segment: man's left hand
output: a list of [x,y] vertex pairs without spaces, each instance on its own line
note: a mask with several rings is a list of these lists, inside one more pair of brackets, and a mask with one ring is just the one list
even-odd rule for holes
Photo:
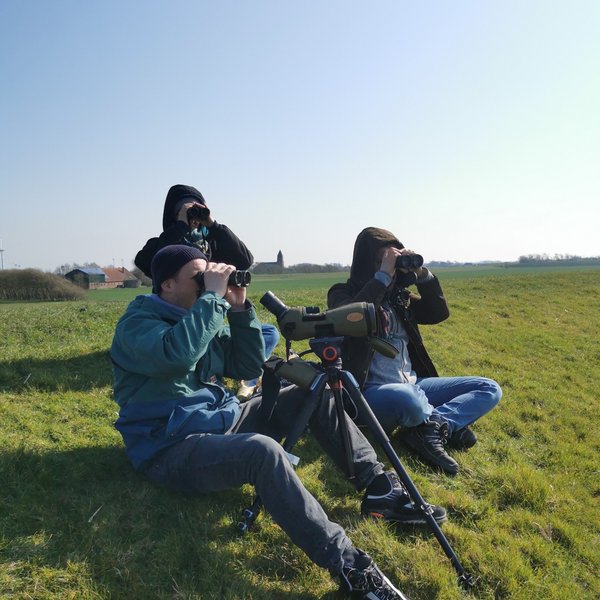
[[246,294],[246,287],[228,286],[227,292],[223,298],[232,306],[231,310],[236,311],[240,311],[245,310]]

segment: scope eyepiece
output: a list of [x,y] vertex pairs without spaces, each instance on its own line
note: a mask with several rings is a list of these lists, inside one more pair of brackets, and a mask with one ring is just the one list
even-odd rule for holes
[[262,305],[279,320],[289,309],[277,296],[270,291],[267,291],[259,300]]

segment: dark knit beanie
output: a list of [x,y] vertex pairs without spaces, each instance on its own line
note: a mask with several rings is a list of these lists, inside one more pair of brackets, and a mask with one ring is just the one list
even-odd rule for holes
[[180,245],[171,245],[163,248],[156,253],[151,262],[151,271],[154,293],[159,293],[161,285],[164,281],[172,277],[187,263],[195,259],[199,259],[208,260],[205,254],[194,246]]

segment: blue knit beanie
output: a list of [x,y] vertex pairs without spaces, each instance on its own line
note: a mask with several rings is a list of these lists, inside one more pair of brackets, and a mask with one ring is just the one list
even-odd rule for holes
[[172,277],[187,263],[195,259],[199,259],[208,260],[205,254],[194,246],[180,245],[171,245],[163,248],[156,253],[151,262],[151,271],[154,293],[159,293],[161,285],[164,281]]

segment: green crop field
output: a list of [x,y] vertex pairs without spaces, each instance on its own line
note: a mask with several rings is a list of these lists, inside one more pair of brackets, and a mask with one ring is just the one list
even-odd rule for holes
[[[494,268],[437,270],[451,308],[450,320],[422,331],[431,354],[442,375],[479,374],[497,379],[505,394],[498,407],[474,426],[480,442],[468,452],[455,452],[462,471],[454,479],[432,470],[397,445],[399,455],[425,499],[447,507],[450,519],[442,528],[462,562],[478,579],[471,594],[459,589],[454,572],[436,540],[427,530],[404,530],[359,518],[360,499],[309,437],[297,446],[300,476],[333,519],[343,524],[358,547],[364,548],[413,600],[476,598],[594,599],[600,597],[600,429],[598,420],[600,379],[600,269],[527,270]],[[84,301],[48,303],[0,303],[0,598],[21,599],[215,599],[337,598],[335,582],[293,545],[267,515],[260,516],[256,530],[240,538],[234,526],[241,509],[253,499],[251,487],[199,498],[189,498],[153,487],[132,470],[125,457],[120,437],[113,427],[117,407],[111,397],[111,368],[108,352],[114,326],[129,300],[145,289],[90,292]],[[332,274],[256,277],[248,291],[255,302],[269,288],[289,305],[325,305],[326,288],[348,275]],[[260,309],[261,318],[273,322],[271,315]]]

